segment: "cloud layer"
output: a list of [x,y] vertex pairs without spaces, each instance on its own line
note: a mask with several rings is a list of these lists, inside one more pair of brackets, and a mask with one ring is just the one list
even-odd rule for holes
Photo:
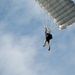
[[[35,50],[36,52],[36,48],[34,47],[34,43],[33,42],[35,41],[32,41],[27,37],[28,38],[24,37],[22,37],[19,41],[18,39],[18,43],[14,38],[15,37],[10,36],[12,35],[6,34],[0,37],[1,44],[0,47],[1,45],[0,50],[0,62],[1,60],[0,65],[0,73],[1,71],[0,75],[11,75],[9,74],[14,75],[28,75],[32,74],[32,69],[31,71],[30,67],[33,63],[34,57],[36,53]],[[31,39],[33,40],[33,38]]]
[[75,28],[74,30],[75,26],[74,25],[64,30],[60,31],[58,30],[56,26],[53,22],[54,21],[50,20],[50,28],[52,29],[53,39],[50,44],[51,46],[51,51],[49,52],[47,51],[47,47],[43,48],[42,47],[43,42],[44,38],[44,31],[40,18],[45,18],[44,16],[45,14],[38,4],[35,1],[35,0],[0,0],[0,35],[0,75],[74,75],[75,73],[75,58],[74,60],[75,54],[75,41],[74,43],[75,39]]

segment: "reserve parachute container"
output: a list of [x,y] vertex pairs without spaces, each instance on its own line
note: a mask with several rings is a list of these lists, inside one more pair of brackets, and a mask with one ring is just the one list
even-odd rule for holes
[[73,23],[75,22],[75,5],[73,1],[71,0],[37,0],[35,1],[39,3],[39,4],[46,12],[53,20],[55,22],[59,29],[63,29],[69,26]]

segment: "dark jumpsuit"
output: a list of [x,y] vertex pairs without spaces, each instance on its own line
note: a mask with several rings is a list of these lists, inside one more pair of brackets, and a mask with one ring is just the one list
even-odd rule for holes
[[45,33],[46,39],[46,40],[49,44],[50,39],[52,39],[52,35],[49,33]]

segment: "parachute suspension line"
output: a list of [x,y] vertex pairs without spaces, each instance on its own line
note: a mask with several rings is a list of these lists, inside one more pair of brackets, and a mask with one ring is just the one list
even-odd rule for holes
[[45,19],[44,19],[40,17],[42,24],[43,27],[48,29],[47,30],[50,34],[51,32],[51,31],[49,27],[50,23],[49,25],[50,21],[49,23],[49,18],[47,14],[45,14]]
[[51,24],[50,20],[47,14],[46,16],[46,26],[44,27],[46,27],[48,32],[51,33],[50,26],[48,25],[52,25]]
[[42,24],[42,25],[45,29],[45,27],[48,27],[48,23],[49,19],[47,13],[45,11],[44,13],[41,18],[41,15],[40,17]]
[[48,15],[46,15],[46,26],[45,26],[50,34],[51,31],[50,28],[49,24],[50,26],[49,19]]
[[48,23],[47,19],[48,21],[47,15],[46,13],[46,21],[45,19],[46,25],[48,24],[47,21]]
[[42,24],[42,25],[45,29],[45,25],[46,25],[42,17],[40,17]]
[[46,11],[45,14],[45,27],[49,28],[50,26],[49,27],[50,23],[50,20],[48,15]]

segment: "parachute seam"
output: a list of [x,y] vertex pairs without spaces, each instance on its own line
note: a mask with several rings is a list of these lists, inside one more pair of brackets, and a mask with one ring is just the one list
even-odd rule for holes
[[[74,9],[73,11],[72,11],[69,13],[65,12],[68,14],[65,16],[66,17],[71,14],[71,13],[75,11]],[[63,20],[64,18],[64,17],[62,18]],[[69,17],[71,18],[70,15]],[[61,19],[58,21],[59,22]],[[64,12],[64,14],[65,14],[65,13]]]
[[[66,17],[74,11],[74,10],[69,13],[68,12]],[[62,4],[58,3],[60,4],[60,7],[61,5],[64,10],[65,11],[66,11],[64,7],[63,8]],[[73,18],[71,16],[68,17]],[[65,20],[63,24],[66,22]],[[63,18],[65,17],[61,18],[64,20]],[[59,19],[58,23],[60,21]],[[59,12],[58,14],[60,15]],[[58,2],[59,2],[59,1],[58,0]],[[72,5],[72,7],[73,7],[73,6]],[[71,8],[71,7],[70,6],[70,8]],[[63,13],[64,15],[64,12]],[[68,21],[68,20],[67,19],[67,21]]]
[[[64,24],[70,20],[71,19],[75,17],[75,16],[71,17],[71,16],[69,16],[70,18],[68,20],[64,21],[65,22],[61,24]],[[75,9],[74,11],[72,11],[74,14]],[[67,17],[69,14],[66,16]],[[62,21],[64,20],[63,18]],[[71,14],[71,13],[70,12],[70,14]]]
[[[65,9],[68,5],[71,5],[69,4],[64,8],[63,6],[63,8],[67,11],[69,8],[67,10]],[[63,11],[61,9],[56,12],[58,13],[59,11]],[[54,18],[56,18],[60,16],[61,14],[58,16]],[[65,13],[64,11],[62,14]],[[56,15],[55,13],[54,15]],[[73,6],[72,5],[72,7],[73,7]]]

